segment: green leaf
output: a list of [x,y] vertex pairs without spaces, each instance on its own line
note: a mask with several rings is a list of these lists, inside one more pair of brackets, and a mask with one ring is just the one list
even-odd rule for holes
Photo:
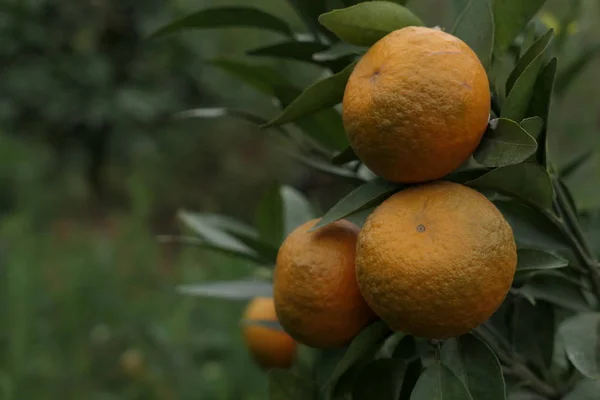
[[551,101],[557,67],[557,60],[554,56],[541,70],[538,75],[533,89],[533,93],[530,100],[526,116],[537,116],[543,119],[545,124],[540,135],[536,139],[538,143],[537,162],[541,165],[546,166],[547,143],[546,134],[548,121],[548,117]]
[[561,257],[548,251],[532,248],[518,248],[518,257],[517,272],[527,272],[562,268],[568,266],[568,261]]
[[406,365],[404,361],[399,359],[378,359],[368,364],[358,375],[354,382],[354,386],[352,392],[352,400],[392,399],[398,399],[402,386],[403,377],[406,370]]
[[403,28],[407,26],[422,26],[423,22],[410,11],[401,5],[386,1],[372,1],[361,3],[347,8],[335,10],[319,16],[319,22],[328,29],[337,35],[342,40],[350,44],[361,46],[370,46],[389,33],[395,30]]
[[361,211],[375,206],[379,204],[401,188],[398,184],[392,183],[378,178],[365,183],[352,191],[329,210],[322,218],[312,229],[314,230],[336,221],[357,213]]
[[283,204],[283,215],[284,235],[287,236],[295,229],[302,224],[316,217],[315,216],[311,205],[304,195],[292,187],[283,185],[280,189],[280,194]]
[[320,32],[327,33],[317,22],[319,15],[327,11],[327,3],[321,0],[287,0],[291,5],[307,27],[311,34],[315,40],[320,40]]
[[595,59],[600,53],[600,43],[590,48],[583,50],[579,56],[569,65],[561,71],[556,80],[556,92],[559,96],[565,93],[572,83],[581,73],[589,63]]
[[535,306],[523,299],[519,299],[516,303],[512,323],[512,341],[513,349],[532,363],[541,371],[546,375],[549,371],[552,360],[554,347],[554,333],[555,329],[554,320],[554,312],[552,306],[548,303],[542,301],[536,302]]
[[550,177],[546,171],[538,165],[530,163],[522,163],[495,169],[476,179],[466,183],[466,185],[478,188],[489,189],[508,195],[545,210],[552,210],[553,189]]
[[215,226],[201,214],[196,214],[182,210],[178,214],[178,218],[190,229],[199,236],[202,240],[195,244],[202,246],[206,245],[208,247],[228,253],[236,256],[240,256],[254,260],[259,260],[258,254],[247,245],[230,234],[222,230],[217,226]]
[[284,206],[280,191],[280,186],[274,183],[264,194],[259,204],[256,214],[256,225],[261,237],[265,242],[277,247],[280,245],[283,239],[284,232],[283,209]]
[[533,43],[529,49],[519,59],[517,63],[507,80],[506,85],[506,93],[509,94],[517,80],[524,72],[529,65],[541,54],[544,52],[553,37],[553,30],[551,29]]
[[499,54],[505,51],[512,43],[517,36],[526,26],[529,21],[537,12],[545,2],[545,0],[494,0],[493,12],[495,21],[495,36],[494,51]]
[[562,400],[597,400],[598,394],[600,391],[600,380],[584,379],[577,382],[577,383],[571,392],[566,395]]
[[476,150],[473,155],[476,161],[482,165],[488,167],[499,167],[521,163],[534,154],[537,148],[537,143],[520,125],[511,120],[501,118],[497,120],[497,126],[493,129],[489,129],[483,137],[479,146]]
[[289,59],[306,62],[319,64],[321,64],[314,59],[313,54],[327,50],[328,46],[318,42],[311,42],[292,40],[287,40],[275,44],[254,49],[247,52],[248,55],[257,56],[263,56],[274,57],[284,59]]
[[221,28],[236,27],[250,27],[273,31],[288,36],[292,36],[292,31],[288,24],[284,21],[272,15],[253,7],[233,6],[235,7],[217,7],[197,11],[182,18],[174,21],[159,29],[151,37],[162,36],[176,32],[193,29]]
[[421,374],[422,368],[422,363],[420,359],[416,359],[408,363],[405,374],[404,374],[401,392],[398,400],[410,400],[411,395],[416,385]]
[[361,56],[366,52],[367,48],[362,46],[356,46],[340,41],[339,41],[331,45],[328,49],[327,49],[318,53],[314,54],[313,58],[319,62],[324,62],[337,60],[345,58],[356,58],[357,56]]
[[[526,115],[533,95],[538,75],[543,65],[545,59],[544,55],[552,39],[553,32],[551,29],[547,34],[541,37],[521,59],[527,61],[531,60],[524,68],[519,63],[513,72],[516,76],[516,79],[510,90],[504,103],[501,112],[502,117],[518,121],[529,115]],[[537,51],[541,48],[541,51]],[[520,68],[523,68],[521,72]]]
[[506,397],[506,392],[505,385],[500,364],[497,358],[487,345],[472,335],[468,334],[457,338],[447,340],[442,347],[440,353],[441,361],[450,368],[453,372],[467,388],[474,399],[499,400],[504,400]]
[[575,367],[585,376],[592,379],[600,379],[600,313],[585,313],[570,318],[562,322],[558,332],[564,343],[568,358]]
[[197,118],[209,119],[213,118],[230,117],[236,117],[258,126],[263,124],[267,121],[264,118],[239,110],[224,108],[220,108],[197,108],[183,111],[176,114],[175,117],[180,119]]
[[279,369],[273,369],[268,372],[269,388],[269,400],[309,400],[314,398],[314,394],[316,390],[313,383],[297,375],[287,371]]
[[544,120],[539,117],[535,116],[533,117],[525,118],[520,122],[520,126],[532,137],[537,140],[541,133],[544,127]]
[[268,320],[243,320],[241,321],[242,325],[243,325],[249,326],[247,325],[253,325],[260,326],[279,331],[283,332],[285,331],[284,329],[278,321]]
[[410,400],[474,400],[468,390],[458,377],[443,363],[437,362],[425,370],[421,375],[415,386],[411,395]]
[[[306,89],[290,104],[284,110],[281,114],[262,127],[268,127],[276,125],[280,125],[294,121],[301,117],[313,114],[321,110],[333,107],[342,101],[346,84],[350,75],[354,69],[355,63],[352,63],[342,71],[329,77],[317,82]],[[342,144],[341,138],[338,144]],[[345,137],[343,141],[347,144]]]
[[491,59],[494,42],[494,17],[492,11],[492,7],[491,0],[470,0],[466,5],[458,18],[452,31],[453,35],[463,40],[477,55],[485,69],[489,71],[491,64]]
[[334,156],[332,160],[332,164],[337,165],[343,165],[350,162],[358,160],[358,158],[352,147],[348,146],[348,147]]
[[335,384],[340,377],[365,356],[374,352],[392,332],[383,321],[379,320],[366,327],[353,339],[346,352],[335,368],[330,377],[328,384]]
[[559,228],[541,212],[525,205],[513,201],[497,200],[494,203],[502,213],[505,218],[511,226],[517,243],[519,247],[525,247],[541,249],[545,249],[549,251],[555,251],[564,256],[571,253],[568,240]]
[[507,400],[547,400],[547,398],[541,395],[537,394],[538,393],[524,388],[519,387],[519,388],[510,392]]
[[249,300],[255,297],[273,297],[273,288],[271,282],[259,281],[220,281],[218,282],[210,282],[202,284],[197,284],[181,285],[177,287],[178,293],[186,295],[194,296],[218,298],[236,300]]
[[587,301],[583,295],[580,287],[576,284],[566,279],[556,275],[550,275],[545,274],[534,276],[531,280],[518,290],[528,296],[535,299],[541,299],[569,310],[580,312],[589,311],[590,307]]

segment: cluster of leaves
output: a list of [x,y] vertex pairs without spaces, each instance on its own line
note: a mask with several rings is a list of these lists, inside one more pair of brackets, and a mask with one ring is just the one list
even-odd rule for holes
[[[585,160],[577,159],[567,169],[557,170],[547,152],[548,115],[557,73],[557,47],[554,33],[534,19],[544,0],[457,0],[452,3],[457,17],[453,26],[446,29],[469,44],[487,70],[493,92],[490,123],[481,144],[465,164],[445,178],[475,188],[493,200],[514,229],[520,258],[513,288],[500,310],[487,322],[468,335],[438,343],[392,332],[380,321],[364,329],[343,352],[322,352],[312,375],[302,377],[286,371],[271,371],[271,399],[448,399],[591,399],[600,389],[600,356],[598,344],[600,333],[600,267],[593,249],[582,233],[573,200],[563,179]],[[281,42],[248,52],[253,56],[288,58],[320,65],[327,76],[301,92],[277,71],[222,59],[215,64],[253,87],[276,98],[283,111],[269,121],[237,109],[199,109],[187,111],[185,115],[200,117],[236,116],[260,125],[284,143],[292,157],[315,169],[356,183],[357,187],[322,216],[319,227],[346,217],[360,224],[374,207],[405,187],[376,178],[358,159],[346,142],[339,109],[347,79],[358,59],[372,44],[393,30],[424,23],[399,1],[344,1],[346,8],[326,12],[323,1],[292,2],[307,25],[310,35],[294,34],[286,22],[254,8],[242,6],[200,10],[161,29],[157,35],[193,28],[249,26],[270,30],[286,37]],[[256,229],[222,216],[181,213],[181,219],[197,236],[177,239],[226,252],[269,268],[274,264],[278,245],[289,230],[313,216],[309,203],[294,189],[284,186],[269,190],[257,214]],[[183,293],[241,299],[272,293],[267,279],[246,281],[209,283],[179,288]],[[511,69],[507,77],[500,71],[507,61]]]

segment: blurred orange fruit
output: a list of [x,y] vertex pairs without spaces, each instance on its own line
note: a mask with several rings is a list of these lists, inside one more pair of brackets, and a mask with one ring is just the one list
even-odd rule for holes
[[243,330],[244,337],[248,348],[251,354],[258,364],[267,369],[272,368],[288,368],[293,364],[295,357],[297,344],[287,333],[265,326],[246,323],[253,321],[277,321],[273,300],[272,298],[258,297],[252,300],[247,307],[244,316],[244,320],[245,324]]

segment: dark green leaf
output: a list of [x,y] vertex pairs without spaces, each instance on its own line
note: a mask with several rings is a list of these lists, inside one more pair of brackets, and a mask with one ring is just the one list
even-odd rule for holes
[[571,281],[556,275],[548,275],[544,274],[535,276],[528,282],[518,290],[528,296],[535,299],[541,299],[569,310],[581,312],[584,311],[589,311],[590,307],[587,301],[583,295],[579,286]]
[[423,26],[422,21],[403,6],[386,1],[373,1],[369,2],[364,2],[347,8],[335,10],[319,16],[319,22],[328,29],[337,35],[342,40],[350,44],[361,46],[370,46],[389,33],[395,30],[408,26]]
[[[327,34],[329,33],[318,24],[318,16],[327,11],[327,5],[325,1],[319,0],[287,0],[291,5],[307,27],[311,34],[315,40],[320,40],[320,32]],[[334,38],[332,34],[331,36],[332,40]]]
[[591,149],[585,151],[581,154],[575,157],[564,166],[559,169],[559,174],[563,179],[567,179],[584,164],[589,160],[595,152]]
[[411,395],[421,374],[422,368],[422,364],[420,359],[416,359],[416,360],[409,362],[407,366],[406,371],[403,378],[403,382],[401,392],[398,400],[410,400]]
[[280,189],[280,193],[283,203],[283,215],[284,235],[286,236],[299,226],[315,217],[312,207],[304,195],[295,189],[289,186],[282,186]]
[[415,386],[411,395],[410,400],[473,400],[473,398],[465,386],[457,376],[446,366],[440,362],[436,362],[425,370],[421,375]]
[[352,147],[348,146],[347,148],[337,154],[332,160],[332,164],[337,165],[341,165],[345,164],[349,162],[358,160],[358,158]]
[[293,40],[288,40],[275,44],[262,47],[248,51],[247,54],[255,56],[264,56],[275,57],[285,59],[289,59],[319,64],[313,57],[314,54],[328,49],[328,46],[317,42],[305,42]]
[[416,342],[414,336],[407,335],[402,337],[396,346],[392,356],[395,358],[399,358],[407,360],[413,357],[417,354]]
[[494,354],[487,345],[472,335],[468,334],[457,338],[447,340],[442,347],[440,353],[441,361],[451,369],[467,388],[474,399],[499,400],[504,400],[506,396],[506,391],[500,363]]
[[452,32],[456,36],[468,44],[477,55],[485,69],[489,70],[491,63],[491,59],[494,42],[494,17],[492,11],[492,0],[472,0],[468,2],[458,18]]
[[[502,117],[518,121],[529,115],[527,113],[534,91],[539,73],[543,65],[545,59],[544,55],[552,38],[552,29],[545,35],[539,39],[544,46],[540,52],[531,56],[532,61],[526,66],[516,80],[503,105],[501,113]],[[535,51],[539,47],[536,42],[532,47]],[[531,58],[526,55],[523,57]]]
[[219,298],[237,300],[248,300],[257,297],[273,297],[273,288],[271,282],[259,281],[223,281],[221,282],[211,282],[200,284],[181,285],[177,287],[177,291],[181,294],[195,296]]
[[251,27],[268,30],[283,34],[287,36],[292,36],[292,32],[288,24],[284,21],[272,15],[253,7],[234,6],[230,7],[219,7],[206,9],[197,11],[180,19],[174,21],[156,31],[153,35],[153,37],[164,35],[185,30],[194,29],[221,28],[234,27]]
[[528,389],[519,387],[509,393],[507,400],[547,400],[547,398],[541,395],[540,395],[533,391]]
[[310,86],[304,91],[278,116],[263,127],[266,127],[288,123],[304,116],[313,114],[324,109],[330,108],[341,102],[342,100],[346,84],[350,75],[354,68],[355,62],[340,72],[322,80]]
[[314,398],[315,388],[313,383],[299,376],[287,371],[279,369],[273,369],[268,372],[269,386],[269,400],[310,400]]
[[245,248],[239,248],[240,241],[236,241],[239,243],[234,246],[230,246],[221,244],[217,244],[201,238],[189,236],[182,236],[162,235],[157,237],[158,241],[161,243],[173,243],[194,246],[218,252],[257,263],[260,263],[269,260],[263,258],[253,250]]
[[541,133],[544,126],[544,121],[539,117],[536,116],[532,117],[526,118],[521,121],[520,126],[532,137],[536,140]]
[[242,320],[242,325],[255,325],[260,326],[279,331],[284,331],[283,327],[281,325],[278,321],[266,320]]
[[544,270],[562,268],[568,266],[568,261],[561,257],[548,251],[532,248],[518,248],[518,260],[517,271],[522,272],[526,272]]
[[352,392],[352,400],[392,399],[398,399],[402,386],[402,382],[406,368],[405,361],[398,359],[378,359],[368,364],[358,375],[354,382],[354,386]]
[[519,199],[542,209],[551,210],[553,198],[553,187],[548,173],[538,165],[530,163],[522,163],[495,169],[477,179],[467,182],[466,184],[473,187],[493,190]]
[[535,307],[523,298],[516,302],[512,325],[513,329],[512,338],[512,344],[515,351],[531,362],[541,371],[547,374],[551,365],[554,347],[554,333],[555,329],[554,320],[554,312],[552,306],[548,303],[541,301],[536,302]]
[[291,158],[308,167],[315,170],[332,176],[338,178],[342,178],[352,182],[353,183],[363,184],[365,181],[354,172],[347,168],[335,166],[329,163],[317,159],[304,156],[288,150],[283,149]]
[[329,384],[335,384],[340,377],[354,365],[360,361],[365,356],[375,351],[391,333],[390,328],[381,320],[371,324],[365,328],[353,339],[346,352],[335,368],[329,380]]
[[548,118],[557,66],[557,58],[552,58],[542,69],[539,73],[534,86],[533,91],[526,116],[539,116],[545,123],[544,127],[537,139],[538,144],[537,161],[540,165],[546,165],[547,142],[546,137]]
[[[535,42],[531,46],[518,61],[515,67],[509,76],[506,83],[506,93],[509,94],[514,86],[518,78],[524,73],[526,69],[537,57],[543,53],[552,39],[553,35],[553,30],[549,30]],[[537,71],[535,73],[537,76]]]
[[576,384],[572,391],[565,396],[562,400],[597,400],[598,396],[598,393],[600,393],[600,380],[596,379],[595,380],[589,379],[583,379]]
[[519,247],[524,247],[545,249],[549,251],[556,251],[563,256],[570,253],[570,247],[567,239],[559,228],[541,212],[525,205],[513,201],[497,200],[493,203],[497,206],[511,226],[517,243]]
[[277,97],[284,105],[290,102],[296,94],[290,89],[289,93],[282,90],[279,88],[291,88],[289,81],[275,69],[271,67],[259,65],[253,65],[238,61],[227,59],[218,59],[210,61],[211,64],[236,77],[255,89],[264,94]]
[[277,247],[279,246],[283,239],[284,232],[283,209],[283,201],[281,195],[279,184],[274,184],[264,194],[259,204],[256,214],[256,225],[261,237],[265,242]]
[[585,313],[570,318],[562,322],[559,328],[559,334],[564,343],[568,358],[579,371],[588,378],[595,379],[600,379],[600,313]]
[[537,12],[545,2],[545,0],[494,0],[494,5],[493,10],[495,22],[495,39],[494,50],[499,54],[506,50],[512,43],[515,38],[526,26],[529,21]]
[[373,207],[379,204],[401,188],[398,184],[392,183],[378,178],[365,183],[354,190],[342,199],[328,211],[318,223],[311,229],[317,229],[326,225],[354,214],[366,209]]
[[570,87],[573,81],[579,76],[586,66],[600,54],[600,43],[591,48],[583,50],[579,56],[569,65],[561,71],[556,80],[556,93],[560,95],[564,94],[566,90]]
[[486,167],[499,167],[521,163],[534,154],[537,148],[537,143],[520,125],[511,120],[501,118],[497,120],[497,126],[493,129],[489,129],[483,137],[481,143],[474,153],[473,156],[477,162]]
[[366,52],[367,48],[360,46],[356,46],[340,41],[339,41],[327,49],[318,53],[314,54],[313,58],[319,62],[324,62],[338,60],[342,58],[355,57],[360,56]]
[[[278,99],[282,107],[286,107],[300,96],[301,91],[293,86],[275,69],[263,66],[251,65],[232,60],[220,59],[212,62],[212,64],[235,76],[260,92]],[[329,147],[341,149],[347,146],[347,141],[343,126],[341,115],[334,109],[329,108],[309,116],[305,116],[297,120],[295,124],[318,141]]]

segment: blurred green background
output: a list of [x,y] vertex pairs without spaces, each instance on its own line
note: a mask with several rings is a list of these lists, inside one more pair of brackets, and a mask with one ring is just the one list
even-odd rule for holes
[[[206,30],[152,40],[146,38],[157,27],[192,10],[212,5],[245,4],[234,0],[0,0],[0,356],[0,399],[88,399],[92,400],[169,399],[264,399],[266,377],[250,360],[242,343],[238,323],[244,304],[181,297],[173,291],[177,284],[248,276],[253,271],[247,263],[192,248],[157,243],[156,234],[176,234],[180,229],[175,218],[178,208],[230,214],[250,223],[262,192],[276,180],[299,188],[323,210],[351,187],[299,165],[266,140],[265,134],[255,127],[234,119],[200,120],[175,120],[173,113],[193,107],[228,106],[271,117],[278,111],[272,100],[212,66],[210,60],[227,57],[275,67],[301,88],[321,77],[324,70],[312,65],[246,57],[246,50],[278,41],[276,35],[249,29]],[[600,1],[549,1],[540,17],[545,24],[559,26],[560,70],[567,71],[586,53],[593,59],[573,74],[572,85],[554,99],[550,131],[550,152],[561,167],[591,149],[600,150],[600,57],[594,57],[600,45]],[[598,152],[568,181],[582,213],[589,214],[600,207]],[[449,0],[413,0],[407,5],[429,25],[450,26]],[[286,0],[255,0],[252,5],[288,20],[297,32],[305,29]]]

